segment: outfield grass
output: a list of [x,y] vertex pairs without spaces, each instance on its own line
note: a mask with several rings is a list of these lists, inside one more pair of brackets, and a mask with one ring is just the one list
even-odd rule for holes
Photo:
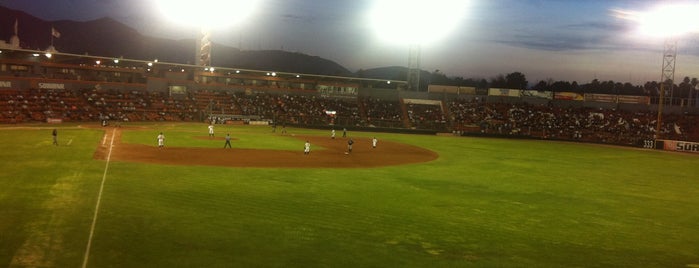
[[[364,136],[396,141],[428,148],[440,154],[440,158],[428,163],[369,169],[273,169],[171,166],[110,162],[87,267],[591,267],[683,267],[699,263],[699,157],[694,155],[570,143],[375,133],[352,133],[353,137]],[[81,267],[106,161],[91,159],[96,147],[102,140],[103,130],[59,126],[60,147],[51,146],[50,129],[32,125],[28,129],[0,128],[0,219],[0,268],[22,263],[30,266]],[[124,142],[154,145],[157,132],[165,131],[168,146],[220,147],[222,143],[192,138],[207,135],[204,124],[138,125],[145,129],[124,131]],[[270,127],[216,127],[217,136],[230,132],[236,139],[233,147],[299,149],[299,140],[271,133]],[[329,136],[329,132],[288,128],[291,133]]]

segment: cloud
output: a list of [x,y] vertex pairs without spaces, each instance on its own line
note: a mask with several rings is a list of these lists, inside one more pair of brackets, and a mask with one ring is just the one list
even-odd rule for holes
[[629,26],[612,21],[596,21],[594,22],[571,23],[558,25],[553,25],[543,28],[537,28],[533,30],[519,29],[509,36],[503,35],[506,38],[497,38],[491,41],[498,43],[518,47],[548,51],[598,50],[625,50],[630,48],[635,49],[641,49],[644,47],[630,44],[619,37],[626,35],[629,30]]

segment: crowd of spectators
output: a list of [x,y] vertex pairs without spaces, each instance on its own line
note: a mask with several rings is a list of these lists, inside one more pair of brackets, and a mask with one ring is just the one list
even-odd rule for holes
[[[448,103],[455,131],[470,133],[477,133],[526,136],[547,139],[574,140],[628,145],[637,144],[641,141],[653,139],[656,135],[657,121],[657,114],[653,112],[634,112],[612,109],[588,108],[564,108],[547,105],[534,105],[523,103],[510,104],[500,103],[488,103],[474,99],[472,100],[456,100]],[[695,140],[699,139],[699,130],[695,127],[698,117],[690,115],[679,115],[669,114],[664,117],[660,132],[664,139]]]
[[434,105],[418,104],[406,104],[407,112],[409,121],[412,127],[418,129],[445,129],[447,124],[447,119],[445,114],[441,106]]
[[366,119],[364,123],[370,126],[389,127],[393,127],[397,128],[404,127],[403,119],[403,112],[400,105],[397,101],[393,102],[370,97],[364,97],[360,99],[365,112],[365,117]]
[[[404,104],[397,100],[393,101],[367,97],[350,98],[331,98],[308,94],[297,95],[242,92],[212,91],[201,90],[178,94],[159,92],[86,89],[77,91],[32,89],[28,90],[0,90],[0,123],[46,122],[50,117],[67,121],[205,121],[212,114],[230,114],[253,117],[275,123],[314,126],[340,125],[347,126],[427,129],[439,131],[452,131],[458,134],[471,133],[494,135],[512,135],[548,139],[574,140],[615,144],[638,144],[640,140],[653,139],[656,133],[657,117],[656,112],[633,112],[614,109],[584,108],[569,108],[521,103],[490,103],[477,98],[469,100],[459,99],[445,102],[444,106],[420,104]],[[660,131],[663,138],[692,141],[699,141],[698,117],[693,115],[666,114]]]

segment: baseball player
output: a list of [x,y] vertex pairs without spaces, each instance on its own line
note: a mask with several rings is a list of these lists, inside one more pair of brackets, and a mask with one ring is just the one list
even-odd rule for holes
[[304,145],[304,155],[308,155],[310,152],[310,142],[307,140]]
[[348,144],[348,152],[346,153],[351,153],[352,151],[352,146],[354,142],[351,137],[350,139],[349,137]]
[[331,139],[335,139],[336,133],[334,129],[332,129],[331,132]]
[[57,135],[58,135],[57,133],[57,129],[54,128],[52,132],[53,141],[53,145],[54,145],[58,146]]
[[232,148],[231,143],[231,138],[229,132],[225,137],[225,143],[223,148],[225,149],[226,147],[231,148]]
[[160,148],[164,147],[164,141],[165,137],[161,131],[160,134],[157,136],[158,146]]
[[209,132],[207,133],[209,133],[209,137],[214,137],[214,128],[213,124],[210,124],[208,127]]
[[372,142],[372,148],[376,148],[377,142],[377,141],[376,137],[373,137]]

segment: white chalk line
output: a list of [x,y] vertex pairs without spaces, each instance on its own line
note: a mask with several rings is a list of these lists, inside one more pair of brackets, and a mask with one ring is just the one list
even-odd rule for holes
[[107,156],[106,163],[102,179],[94,212],[93,218],[90,230],[86,248],[83,261],[82,268],[86,268],[87,266],[93,237],[99,210],[107,173],[109,167],[115,135],[116,129],[114,129],[112,133],[111,141],[110,142],[109,151]]

